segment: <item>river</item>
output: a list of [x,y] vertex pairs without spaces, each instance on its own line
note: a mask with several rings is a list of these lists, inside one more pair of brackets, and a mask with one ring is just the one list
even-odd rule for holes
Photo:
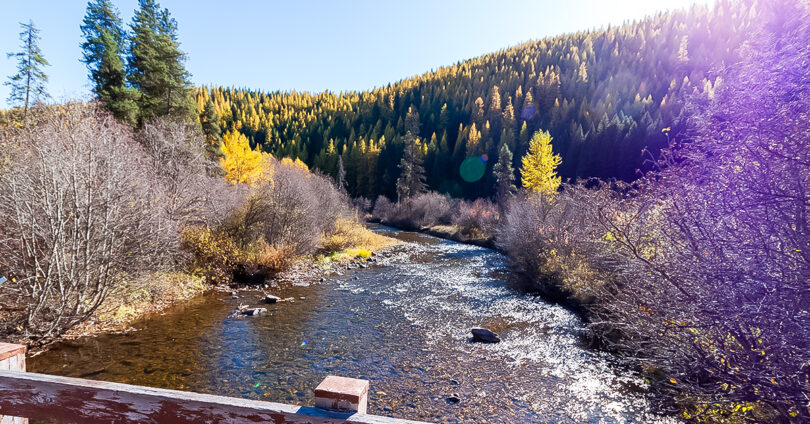
[[[211,292],[135,324],[135,331],[64,341],[28,361],[29,371],[296,404],[314,405],[313,389],[328,374],[370,380],[369,413],[438,422],[592,423],[671,422],[651,414],[645,397],[638,389],[643,383],[614,364],[610,355],[582,347],[583,325],[573,313],[534,296],[511,289],[506,282],[506,258],[493,250],[376,226],[374,230],[405,241],[371,266],[328,276],[325,281],[278,281],[268,292],[283,298],[293,297],[296,301],[267,305],[268,315],[244,318],[229,316],[240,303],[258,304],[259,291],[240,292],[238,300],[223,292]],[[471,343],[469,329],[481,325],[500,333],[503,341],[497,344]],[[461,399],[457,404],[447,400],[454,392]]]

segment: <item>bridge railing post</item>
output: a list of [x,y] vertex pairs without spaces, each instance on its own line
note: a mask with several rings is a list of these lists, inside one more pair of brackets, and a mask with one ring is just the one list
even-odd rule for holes
[[[15,371],[26,372],[26,360],[25,362],[26,348],[24,345],[19,345],[0,342],[0,370],[7,371]],[[27,424],[29,419],[16,417],[0,415],[0,424]]]
[[315,397],[315,406],[322,409],[353,412],[366,415],[368,404],[369,381],[365,380],[328,375],[314,391]]

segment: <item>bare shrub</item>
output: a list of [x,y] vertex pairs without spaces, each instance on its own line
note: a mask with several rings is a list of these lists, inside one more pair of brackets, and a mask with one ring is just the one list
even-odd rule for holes
[[491,201],[487,199],[477,199],[472,202],[464,201],[460,201],[457,207],[458,211],[453,217],[453,224],[457,226],[461,234],[472,239],[489,239],[493,237],[498,227],[499,217],[498,207]]
[[525,192],[511,199],[496,236],[496,245],[505,252],[510,261],[510,266],[521,280],[530,284],[531,288],[555,300],[583,305],[593,302],[594,291],[610,273],[610,267],[601,261],[603,228],[592,222],[590,216],[591,198],[597,196],[609,199],[611,195],[603,188],[587,189],[581,186],[567,186],[563,191],[552,197],[533,194]]
[[690,416],[732,417],[737,421],[810,422],[810,226],[808,218],[810,209],[810,91],[807,66],[810,12],[806,7],[782,1],[778,6],[769,6],[764,28],[754,34],[744,56],[751,58],[728,69],[712,100],[696,99],[690,103],[689,142],[665,159],[666,168],[649,178],[624,214],[600,214],[596,217],[615,235],[611,245],[616,251],[620,269],[619,279],[604,293],[605,307],[600,309],[597,323],[621,329],[622,337],[613,341],[613,346],[653,365],[660,375],[655,386],[688,407]]
[[390,224],[396,213],[396,205],[387,198],[386,196],[380,195],[376,200],[373,207],[372,212],[372,217],[378,220],[383,223]]
[[593,283],[569,292],[590,294],[593,300],[588,306],[592,331],[608,346],[643,370],[656,391],[674,401],[661,403],[658,409],[672,411],[698,422],[810,422],[810,253],[810,185],[810,100],[807,61],[810,28],[807,9],[786,2],[771,10],[773,16],[748,44],[747,59],[726,71],[713,99],[699,98],[690,101],[689,142],[666,154],[659,170],[640,182],[638,191],[619,186],[619,190],[568,188],[553,202],[512,204],[499,240],[521,269],[539,273],[540,284],[570,290],[569,271],[552,259],[570,246],[589,272],[582,274]]
[[311,253],[318,249],[323,239],[336,231],[336,222],[342,218],[356,219],[346,196],[335,188],[329,179],[312,173],[300,167],[283,163],[272,159],[267,159],[272,161],[273,173],[272,183],[254,189],[246,201],[223,225],[224,231],[252,258],[245,265],[249,267],[267,267],[272,263],[276,269],[289,264],[289,260],[297,255]]
[[35,110],[27,126],[8,130],[3,136],[9,147],[4,154],[7,165],[0,170],[0,191],[5,195],[0,207],[0,272],[13,278],[15,293],[26,307],[21,324],[25,336],[45,338],[57,335],[90,316],[98,307],[113,287],[121,281],[123,274],[158,268],[165,263],[165,253],[174,242],[177,234],[164,232],[162,226],[166,222],[157,201],[162,192],[150,170],[146,153],[133,139],[128,129],[95,105],[69,104]]
[[352,206],[357,210],[360,215],[364,217],[371,213],[372,209],[372,202],[369,198],[362,196],[355,198],[351,200]]
[[426,192],[409,199],[402,209],[407,213],[402,219],[413,223],[418,227],[426,227],[438,225],[448,225],[452,223],[452,217],[453,211],[452,206],[453,202],[447,195],[443,195],[435,192]]
[[447,196],[434,192],[427,192],[394,204],[383,196],[379,196],[372,212],[372,217],[387,224],[410,229],[420,229],[438,225],[448,225],[452,223],[453,205],[457,202]]
[[[143,146],[151,160],[151,165],[163,189],[164,197],[159,200],[167,218],[182,229],[187,225],[198,225],[208,222],[210,218],[217,219],[219,214],[216,205],[223,205],[223,199],[229,197],[224,193],[227,183],[219,176],[220,170],[218,164],[207,159],[205,139],[198,127],[192,123],[159,118],[145,123],[135,136],[136,140]],[[225,204],[233,209],[235,205],[230,198]]]

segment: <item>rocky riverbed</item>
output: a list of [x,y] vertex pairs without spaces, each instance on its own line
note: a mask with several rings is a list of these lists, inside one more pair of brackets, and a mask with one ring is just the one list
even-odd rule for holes
[[[328,374],[371,380],[369,413],[441,422],[531,422],[584,423],[671,422],[650,412],[640,379],[620,369],[609,355],[589,350],[581,344],[582,325],[573,313],[534,296],[515,291],[505,282],[505,257],[489,249],[379,227],[375,230],[397,237],[404,243],[366,261],[332,265],[326,269],[295,269],[263,287],[209,293],[134,326],[137,331],[62,342],[28,362],[32,371],[307,405],[313,405],[313,389]],[[486,328],[498,334],[499,343],[472,343],[471,328]],[[264,314],[234,316],[241,306],[266,309]],[[268,303],[267,294],[279,298]]]

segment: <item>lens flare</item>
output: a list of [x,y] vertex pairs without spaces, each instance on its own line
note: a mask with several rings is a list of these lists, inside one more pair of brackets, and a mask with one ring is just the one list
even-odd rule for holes
[[487,159],[486,154],[482,156],[475,156],[467,157],[462,163],[459,170],[460,176],[465,182],[472,183],[480,180],[483,176],[485,172]]

